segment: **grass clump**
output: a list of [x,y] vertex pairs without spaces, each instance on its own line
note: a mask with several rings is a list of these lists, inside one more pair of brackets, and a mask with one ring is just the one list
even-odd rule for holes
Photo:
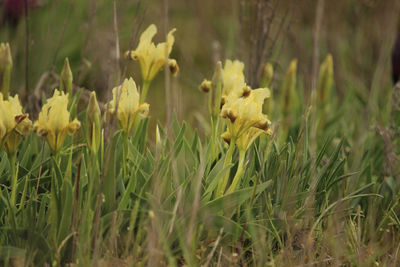
[[[139,87],[131,77],[113,89],[112,100],[101,108],[95,93],[91,93],[86,109],[81,107],[83,88],[73,92],[73,78],[67,59],[60,80],[60,89],[44,103],[38,119],[33,125],[19,105],[16,113],[5,107],[17,99],[8,95],[8,84],[4,87],[0,104],[0,129],[2,145],[0,168],[0,259],[4,266],[42,266],[46,264],[79,266],[98,265],[199,266],[252,265],[256,266],[329,265],[397,265],[400,221],[398,217],[399,185],[396,154],[398,149],[393,130],[398,128],[396,110],[381,115],[390,117],[390,124],[374,125],[349,115],[364,110],[366,105],[350,92],[340,102],[334,92],[333,59],[330,55],[321,65],[317,94],[307,105],[297,74],[297,59],[291,62],[279,91],[274,90],[274,70],[271,64],[266,64],[262,85],[266,88],[252,89],[246,84],[243,62],[227,60],[224,65],[218,61],[212,80],[204,80],[200,88],[208,94],[208,117],[203,126],[211,130],[203,135],[193,126],[174,118],[169,126],[158,123],[155,129],[149,127],[147,96],[151,97],[152,80],[165,64],[174,76],[178,69],[177,60],[168,59],[174,41],[171,30],[165,42],[156,45],[150,40],[156,31],[153,24],[142,35],[137,49],[126,54],[131,58],[139,61],[143,78]],[[15,150],[7,149],[11,137]]]

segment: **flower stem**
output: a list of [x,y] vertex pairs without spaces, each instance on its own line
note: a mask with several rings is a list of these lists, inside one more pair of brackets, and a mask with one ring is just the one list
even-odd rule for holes
[[220,126],[219,128],[220,121],[219,117],[211,116],[211,128],[212,133],[211,137],[212,145],[212,159],[213,161],[217,159],[218,155],[218,141],[217,141],[219,137],[218,135]]
[[16,159],[16,153],[10,153],[8,156],[10,164],[11,178],[11,203],[14,208],[16,204],[17,180],[17,176]]
[[[216,198],[220,197],[224,194],[227,183],[228,183],[230,171],[228,170],[224,177],[219,182],[217,187],[216,196],[215,195]],[[229,164],[232,162],[232,158],[235,146],[235,141],[236,140],[232,139],[229,146],[228,150],[225,156],[225,159],[223,168],[224,168]]]
[[53,164],[51,172],[52,174],[52,178],[50,192],[50,207],[49,209],[50,213],[49,217],[50,223],[50,235],[56,243],[59,221],[59,190],[61,181],[59,181],[59,177],[57,175],[56,170],[58,164],[59,156],[58,151],[54,151],[52,157],[53,155]]
[[145,102],[147,94],[149,88],[150,82],[149,80],[144,80],[143,83],[140,99],[140,104],[143,104]]
[[235,175],[231,185],[229,187],[227,191],[227,194],[232,193],[234,192],[236,188],[238,183],[242,177],[244,169],[244,164],[246,151],[244,150],[240,150],[239,153],[239,164]]
[[127,166],[128,150],[128,133],[124,131],[123,131],[122,135],[123,141],[123,180],[127,179],[127,169],[126,164]]

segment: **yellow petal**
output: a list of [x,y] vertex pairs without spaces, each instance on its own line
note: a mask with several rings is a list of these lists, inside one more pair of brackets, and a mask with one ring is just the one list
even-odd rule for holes
[[154,24],[150,24],[147,29],[141,34],[139,43],[138,47],[141,48],[141,46],[144,46],[151,43],[153,38],[157,32],[157,28]]
[[81,125],[80,121],[75,118],[73,121],[68,124],[67,130],[68,134],[72,135],[73,134],[80,129]]
[[[171,51],[174,42],[174,38],[173,33],[175,32],[175,28],[168,33],[166,42],[163,42],[156,45],[152,42],[153,37],[157,32],[156,25],[152,24],[143,32],[140,38],[139,43],[137,47],[134,51],[129,51],[125,54],[130,58],[139,61],[143,79],[146,81],[152,81],[156,75],[160,70],[165,63],[168,58]],[[177,74],[178,67],[175,60],[175,64],[169,66],[174,71],[173,74]]]
[[175,76],[177,75],[179,71],[179,67],[176,60],[174,59],[169,59],[168,64],[169,69],[172,75]]
[[136,85],[133,79],[129,78],[130,79],[125,79],[122,85],[114,88],[113,91],[113,99],[108,103],[107,107],[110,115],[114,114],[116,108],[117,110],[117,118],[118,126],[125,131],[129,132],[134,122],[135,118],[138,113],[141,118],[147,116],[149,108],[149,104],[145,103],[139,106],[140,96],[137,89]]
[[226,96],[230,95],[232,93],[234,94],[231,96],[239,97],[239,96],[241,92],[240,91],[245,85],[245,80],[243,71],[244,69],[244,64],[241,62],[237,60],[233,61],[229,60],[226,60],[225,63],[223,70],[223,90],[222,94]]
[[138,115],[141,117],[139,118],[144,118],[148,116],[149,110],[149,106],[151,106],[147,103],[144,103],[140,105],[138,111]]
[[225,132],[222,134],[221,133],[221,138],[228,144],[230,144],[231,140],[231,136],[229,132],[227,131]]
[[58,151],[61,147],[65,138],[67,133],[71,134],[77,131],[80,127],[80,122],[76,119],[69,123],[70,114],[67,108],[68,106],[68,94],[55,90],[53,95],[51,98],[47,99],[47,103],[43,105],[42,110],[39,114],[39,119],[35,122],[34,127],[35,132],[40,136],[44,136],[49,145],[53,152]]
[[24,119],[18,123],[16,127],[16,131],[21,135],[25,135],[24,136],[28,135],[32,128],[32,121],[28,119],[28,118],[27,114],[23,114],[26,115]]

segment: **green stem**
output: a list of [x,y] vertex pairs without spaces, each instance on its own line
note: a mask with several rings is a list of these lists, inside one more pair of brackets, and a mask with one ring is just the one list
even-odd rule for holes
[[59,198],[58,200],[59,192],[59,186],[60,186],[57,174],[56,175],[56,170],[58,163],[58,151],[54,151],[56,152],[53,152],[53,159],[52,174],[51,189],[50,207],[49,209],[50,213],[49,217],[50,221],[50,235],[56,243],[57,237],[57,232],[59,221],[59,217],[58,219],[59,214],[58,212],[60,207],[59,206]]
[[246,151],[244,150],[240,150],[239,153],[239,164],[235,175],[231,185],[229,187],[227,191],[227,194],[232,193],[235,191],[238,183],[242,177],[244,170],[244,166]]
[[209,114],[213,117],[214,117],[213,114],[213,96],[214,92],[212,91],[208,93],[208,106]]
[[140,104],[143,104],[145,102],[149,87],[150,83],[150,81],[148,80],[144,80],[143,82],[141,94],[140,99]]
[[10,164],[11,178],[11,203],[14,208],[16,204],[17,180],[17,176],[16,159],[16,153],[10,153],[8,156]]
[[123,131],[122,135],[123,135],[123,169],[123,180],[127,179],[128,174],[127,171],[127,167],[128,151],[128,133],[124,131]]
[[[220,197],[224,194],[227,183],[228,183],[230,171],[228,170],[224,177],[219,182],[217,187],[216,196],[215,195],[216,198]],[[235,146],[235,141],[236,140],[232,139],[229,146],[228,150],[225,156],[225,159],[223,168],[224,168],[232,162],[232,158]]]
[[218,151],[217,153],[218,144],[217,140],[218,140],[219,121],[219,117],[217,117],[211,116],[211,125],[212,131],[211,135],[212,145],[212,159],[213,161],[217,159]]

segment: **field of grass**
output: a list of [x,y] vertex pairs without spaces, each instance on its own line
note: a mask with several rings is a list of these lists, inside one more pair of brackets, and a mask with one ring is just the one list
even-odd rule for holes
[[[390,77],[390,55],[399,21],[400,5],[397,1],[339,1],[307,0],[302,3],[287,0],[155,1],[27,1],[31,6],[15,20],[7,17],[7,1],[3,1],[3,19],[0,31],[0,159],[0,266],[400,266],[400,167],[399,163],[400,85],[393,86]],[[159,29],[153,40],[148,39],[154,29]]]

